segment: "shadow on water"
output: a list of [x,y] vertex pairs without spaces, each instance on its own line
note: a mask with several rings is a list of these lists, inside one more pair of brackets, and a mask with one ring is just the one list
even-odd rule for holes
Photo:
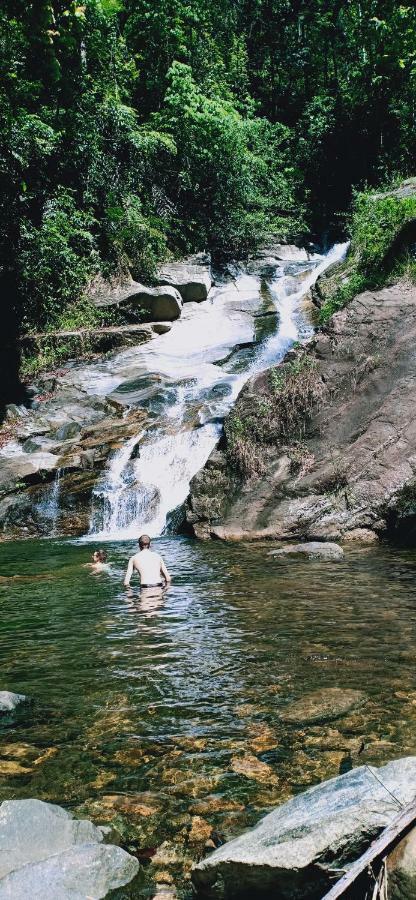
[[[107,544],[112,569],[95,577],[81,564],[89,559],[90,548],[65,542],[8,543],[0,546],[1,687],[29,695],[35,702],[19,719],[2,720],[0,739],[0,799],[31,796],[66,805],[98,822],[115,822],[124,842],[147,861],[146,878],[166,867],[183,890],[192,860],[218,841],[229,839],[256,821],[268,809],[306,787],[363,762],[381,764],[394,757],[416,753],[416,692],[413,685],[416,654],[416,552],[408,550],[348,549],[342,563],[271,560],[268,545],[197,544],[185,538],[164,537],[156,542],[174,576],[172,588],[160,598],[122,590],[122,575],[132,544]],[[312,691],[333,686],[365,690],[366,704],[328,723],[287,724],[281,716],[290,705]],[[152,854],[164,842],[175,851],[175,864]]]

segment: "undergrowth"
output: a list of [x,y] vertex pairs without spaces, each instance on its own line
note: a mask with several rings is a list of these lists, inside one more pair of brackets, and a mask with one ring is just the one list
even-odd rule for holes
[[227,457],[230,464],[242,478],[246,479],[264,472],[267,448],[271,446],[295,445],[294,456],[299,455],[299,448],[307,430],[313,409],[323,397],[324,385],[318,373],[316,360],[305,354],[282,366],[276,367],[269,372],[265,392],[260,395],[244,395],[237,407],[227,419],[225,427]]
[[[325,324],[334,313],[343,308],[358,294],[366,290],[379,289],[388,282],[407,276],[416,283],[416,196],[400,198],[396,196],[381,196],[373,191],[358,193],[355,197],[351,222],[350,274],[325,301],[320,312],[320,324]],[[410,234],[414,222],[415,236]]]

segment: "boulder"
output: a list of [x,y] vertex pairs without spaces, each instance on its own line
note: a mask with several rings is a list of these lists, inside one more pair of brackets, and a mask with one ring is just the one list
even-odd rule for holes
[[276,550],[270,551],[269,555],[278,558],[301,558],[325,560],[340,560],[344,557],[344,553],[342,549],[338,544],[330,542],[321,542],[316,541],[294,544],[288,544]]
[[139,870],[138,861],[119,847],[102,845],[104,831],[86,820],[75,820],[69,812],[57,806],[37,800],[3,801],[0,810],[0,900],[25,900],[29,897],[45,900],[85,900],[85,897],[104,898],[109,891],[129,883]]
[[398,803],[407,804],[414,798],[416,779],[416,756],[392,761],[379,769],[360,767],[314,787],[287,802],[262,819],[255,828],[219,848],[194,868],[192,875],[195,886],[204,890],[204,895],[218,898],[264,898],[277,897],[281,900],[317,900],[327,892],[342,868],[360,856],[372,841],[397,815]]
[[212,280],[210,259],[209,255],[201,253],[177,262],[165,264],[158,270],[157,280],[159,285],[170,285],[179,291],[184,302],[194,301],[199,302],[206,300],[212,284]]
[[281,718],[284,722],[296,724],[312,724],[325,722],[338,718],[366,701],[366,694],[360,690],[346,689],[333,687],[314,691],[287,707],[281,714]]
[[15,693],[8,691],[0,691],[0,714],[9,713],[15,710],[19,706],[23,703],[27,701],[27,699],[25,695]]
[[182,301],[179,292],[174,288],[169,286],[149,288],[137,283],[134,288],[125,299],[119,302],[119,305],[128,318],[133,320],[140,318],[140,314],[144,313],[152,319],[156,321],[171,321],[181,317]]
[[166,286],[148,287],[132,280],[128,284],[99,293],[91,298],[97,307],[114,307],[120,310],[128,322],[136,322],[142,319],[143,315],[154,322],[175,320],[180,316],[182,307],[182,299],[180,293],[172,286]]

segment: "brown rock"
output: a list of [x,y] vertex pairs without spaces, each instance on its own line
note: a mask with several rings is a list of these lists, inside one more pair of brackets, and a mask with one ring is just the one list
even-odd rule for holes
[[0,776],[14,776],[30,774],[32,771],[32,769],[21,765],[20,763],[14,761],[4,760],[0,760]]
[[202,816],[213,814],[220,812],[239,812],[243,810],[244,806],[233,800],[218,796],[210,796],[212,797],[207,797],[192,804],[190,808],[191,813]]
[[241,757],[233,757],[231,761],[231,768],[235,773],[262,783],[274,784],[278,784],[278,779],[270,766],[258,759],[253,755],[248,753]]
[[278,746],[279,742],[274,732],[268,725],[262,724],[254,724],[250,726],[249,731],[250,739],[248,745],[250,749],[255,753],[261,753],[269,750],[274,749]]
[[190,833],[189,833],[188,840],[190,844],[205,844],[210,839],[212,832],[212,827],[205,819],[198,815],[197,815],[192,818]]

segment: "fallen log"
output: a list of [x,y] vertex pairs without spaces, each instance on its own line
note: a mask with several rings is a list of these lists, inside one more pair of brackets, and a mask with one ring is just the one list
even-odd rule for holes
[[344,895],[347,890],[352,887],[359,877],[368,870],[371,875],[374,862],[381,862],[406,835],[416,823],[416,798],[406,806],[372,843],[365,853],[353,864],[321,900],[336,900]]

